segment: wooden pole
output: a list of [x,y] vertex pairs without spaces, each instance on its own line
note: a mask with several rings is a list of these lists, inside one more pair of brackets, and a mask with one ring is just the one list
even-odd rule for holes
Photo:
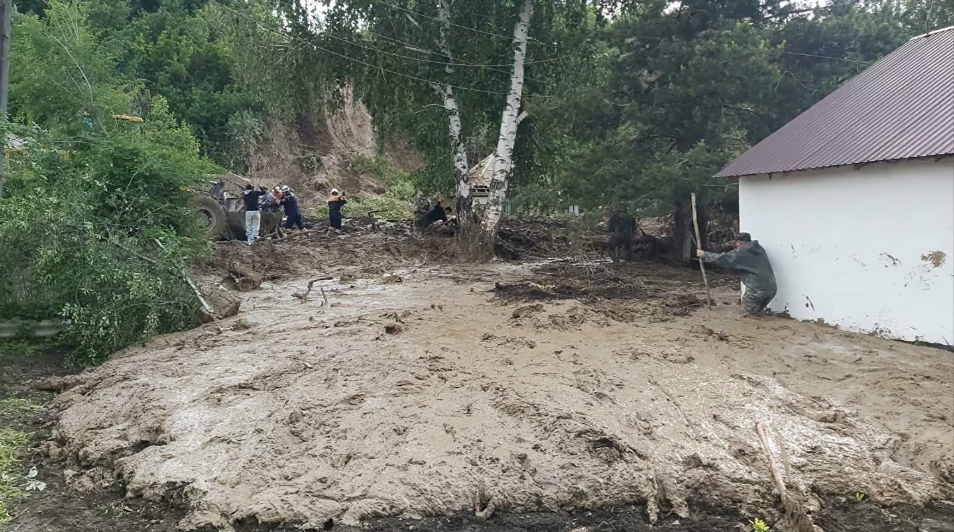
[[775,461],[769,441],[763,429],[761,422],[756,421],[756,430],[767,460],[773,481],[778,491],[785,510],[785,523],[779,528],[796,532],[818,532],[811,518],[800,503],[788,493],[781,473]]
[[771,474],[771,475],[776,487],[780,494],[782,499],[784,499],[788,496],[784,481],[774,459],[768,440],[760,422],[756,422],[756,428],[759,439],[764,450]]
[[[693,192],[691,196],[692,216],[696,239],[696,245],[697,249],[701,249],[701,244],[702,244],[698,221],[696,203],[696,197]],[[706,271],[702,257],[698,258],[698,259],[705,287],[706,288],[707,308],[711,310],[711,295],[707,279]]]

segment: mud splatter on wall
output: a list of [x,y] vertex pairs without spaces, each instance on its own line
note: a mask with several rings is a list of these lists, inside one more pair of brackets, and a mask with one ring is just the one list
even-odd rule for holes
[[938,268],[944,265],[946,261],[946,254],[942,251],[934,251],[921,255],[921,260],[933,266],[933,268]]

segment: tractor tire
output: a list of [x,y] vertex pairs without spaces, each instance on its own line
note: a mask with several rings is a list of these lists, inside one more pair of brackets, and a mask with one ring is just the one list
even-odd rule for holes
[[228,238],[227,225],[227,216],[223,207],[216,199],[209,196],[197,196],[195,200],[199,212],[198,217],[200,228],[208,238]]

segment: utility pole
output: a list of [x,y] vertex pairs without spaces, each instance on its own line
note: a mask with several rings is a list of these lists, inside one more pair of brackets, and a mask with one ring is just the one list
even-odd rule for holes
[[[9,55],[11,26],[12,6],[13,0],[0,0],[0,119],[5,123],[7,119],[8,88],[9,82]],[[3,162],[6,156],[7,139],[5,132],[0,139],[0,147],[3,151],[0,155],[0,201],[2,201],[4,180]]]

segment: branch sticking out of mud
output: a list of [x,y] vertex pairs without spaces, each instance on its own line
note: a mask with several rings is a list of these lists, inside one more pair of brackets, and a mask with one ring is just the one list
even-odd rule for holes
[[[334,277],[323,277],[321,278],[313,279],[308,282],[306,290],[301,296],[302,304],[307,303],[308,297],[313,288],[314,283],[319,281],[332,280]],[[324,305],[328,306],[328,299],[326,295],[321,287],[319,287],[323,300]]]
[[788,532],[814,532],[822,530],[815,526],[811,518],[799,502],[789,495],[782,476],[775,461],[769,442],[760,422],[756,422],[756,429],[770,469],[773,480],[780,495],[785,511],[785,518],[780,528]]

